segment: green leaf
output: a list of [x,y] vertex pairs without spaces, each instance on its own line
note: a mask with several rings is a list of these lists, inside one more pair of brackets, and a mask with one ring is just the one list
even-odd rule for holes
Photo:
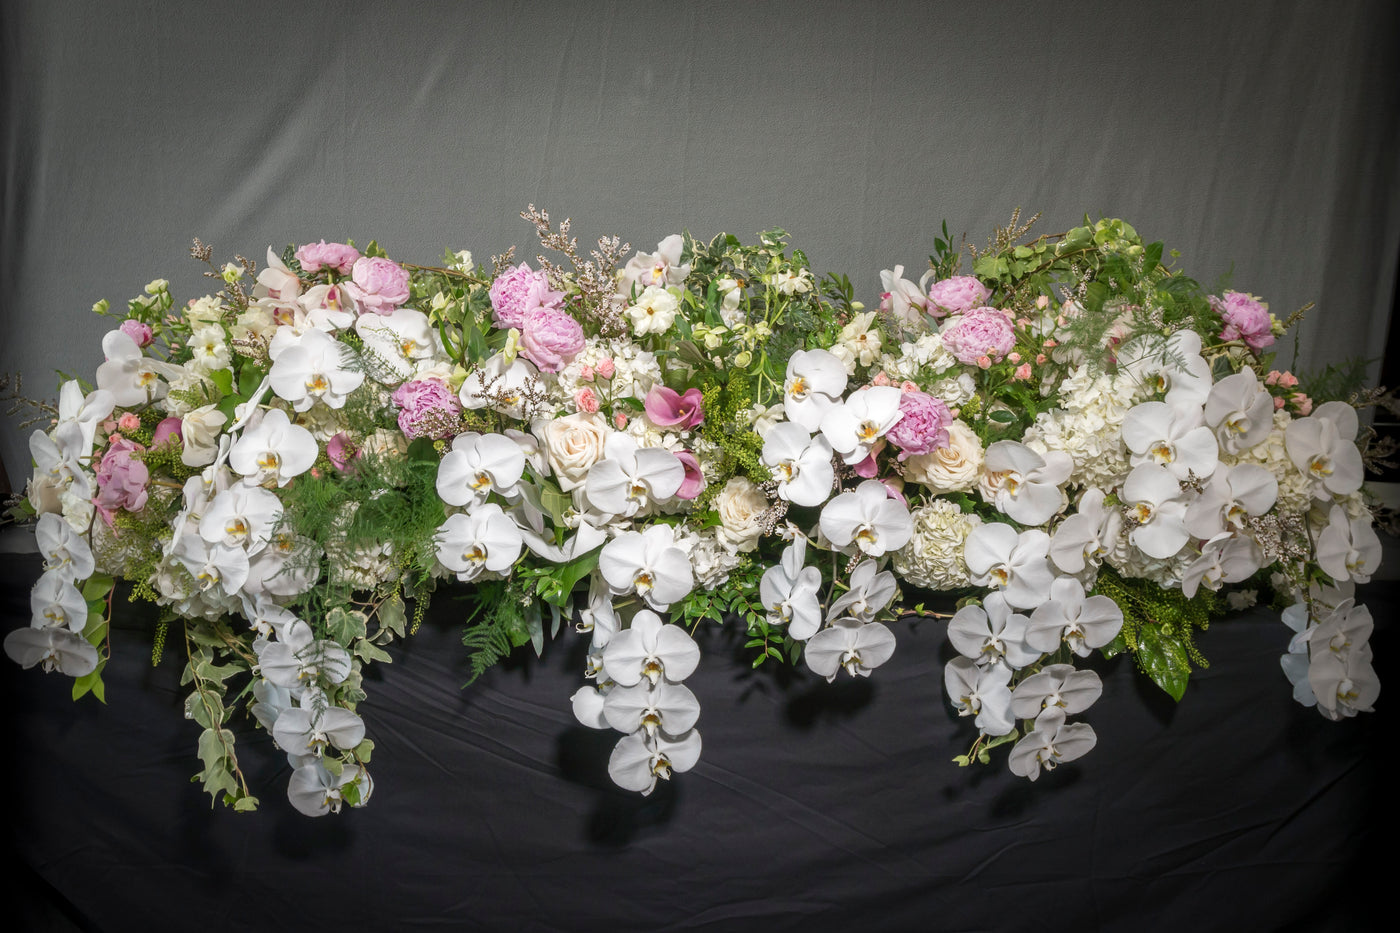
[[392,659],[388,653],[366,640],[362,639],[356,645],[354,653],[363,660],[367,662],[374,662],[391,663]]
[[214,383],[221,395],[227,396],[233,392],[233,374],[231,370],[225,369],[218,369],[208,374],[210,381]]
[[380,605],[377,616],[380,625],[401,638],[405,636],[406,612],[404,601],[396,593]]
[[363,763],[369,763],[374,747],[374,742],[367,738],[354,748],[353,753],[357,759]]
[[1159,624],[1145,624],[1139,630],[1137,656],[1144,670],[1157,685],[1179,702],[1183,697],[1190,674],[1190,663],[1185,649],[1177,642],[1165,634]]
[[235,800],[233,804],[233,809],[238,812],[252,812],[257,810],[259,803],[257,797],[247,796],[243,796]]
[[267,369],[245,362],[239,374],[238,389],[238,394],[245,398],[250,398],[255,394],[263,379],[267,374]]
[[105,597],[114,585],[114,578],[106,574],[95,574],[82,585],[82,595],[85,600],[92,601]]
[[106,659],[102,659],[93,671],[86,675],[75,679],[72,688],[72,699],[76,700],[90,692],[101,702],[105,704],[105,685],[100,677],[106,663]]

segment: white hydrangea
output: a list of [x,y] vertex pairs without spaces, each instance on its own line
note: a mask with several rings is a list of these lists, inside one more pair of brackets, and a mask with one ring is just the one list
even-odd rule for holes
[[962,373],[956,376],[946,378],[927,387],[925,391],[941,400],[951,409],[960,408],[976,395],[976,382],[969,373]]
[[966,514],[951,500],[935,499],[911,513],[914,531],[910,541],[893,555],[894,568],[903,579],[914,585],[934,589],[950,589],[970,585],[970,578],[964,558],[964,542],[968,534],[983,522],[976,514]]
[[676,526],[680,529],[675,541],[689,556],[697,587],[703,589],[713,589],[726,582],[731,572],[743,561],[743,557],[725,546],[719,541],[717,529],[713,527],[694,532],[683,526]]
[[1063,451],[1073,458],[1075,469],[1070,479],[1071,484],[1109,489],[1119,486],[1130,470],[1129,453],[1122,439],[1122,423],[1133,403],[1138,384],[1128,375],[1092,375],[1086,366],[1080,366],[1059,385],[1061,407],[1038,415],[1035,423],[1029,427],[1023,440],[1026,445],[1041,454],[1054,450]]
[[[613,398],[630,397],[643,399],[651,388],[661,382],[661,371],[653,353],[644,350],[627,339],[588,338],[583,349],[558,375],[556,385],[557,397],[566,404],[571,403],[577,392],[586,386],[597,392],[607,391]],[[612,359],[614,373],[610,381],[596,375],[597,364],[604,359]],[[585,371],[594,373],[592,379],[586,380],[581,377]]]
[[[1292,419],[1285,411],[1275,411],[1273,420],[1274,425],[1266,439],[1255,447],[1236,456],[1221,454],[1221,463],[1232,465],[1242,463],[1255,463],[1268,469],[1278,482],[1278,497],[1274,509],[1281,514],[1303,515],[1312,506],[1312,488],[1308,478],[1299,471],[1288,456],[1284,441],[1286,428]],[[1348,506],[1349,515],[1353,506]]]

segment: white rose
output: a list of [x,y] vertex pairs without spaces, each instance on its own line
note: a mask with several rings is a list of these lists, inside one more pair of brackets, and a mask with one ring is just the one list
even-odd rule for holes
[[948,426],[949,444],[928,454],[914,455],[904,461],[906,479],[923,484],[937,491],[948,492],[971,489],[979,482],[984,456],[980,441],[972,430],[960,420],[955,420]]
[[671,328],[679,309],[679,303],[674,295],[662,288],[653,285],[646,288],[637,299],[636,304],[627,308],[625,312],[632,321],[634,331],[638,336],[663,333]]
[[715,506],[721,521],[717,534],[721,541],[734,550],[741,552],[754,550],[762,533],[759,519],[769,506],[767,498],[756,484],[744,477],[732,477],[716,497]]
[[592,465],[602,459],[605,441],[612,432],[602,414],[578,412],[546,422],[537,432],[545,448],[546,457],[563,491],[570,491],[583,484]]
[[218,443],[228,417],[211,404],[191,411],[182,418],[181,435],[183,446],[181,460],[187,467],[202,467],[212,464],[218,455]]

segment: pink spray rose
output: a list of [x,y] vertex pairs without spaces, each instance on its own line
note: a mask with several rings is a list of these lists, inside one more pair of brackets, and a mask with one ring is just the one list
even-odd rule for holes
[[133,340],[138,346],[143,348],[150,345],[153,339],[153,333],[150,326],[137,320],[128,319],[123,321],[118,328]]
[[352,246],[339,243],[328,243],[323,239],[318,243],[311,243],[303,245],[297,249],[295,256],[304,271],[315,272],[325,269],[330,269],[340,274],[347,274],[351,271],[356,261],[361,258],[360,252]]
[[599,400],[591,387],[583,387],[576,392],[574,399],[576,407],[580,412],[589,413],[593,413],[598,411],[600,407]]
[[420,437],[427,437],[435,439],[449,437],[456,433],[461,412],[461,406],[457,394],[440,381],[433,379],[406,381],[392,393],[392,401],[399,406],[398,424],[405,437],[411,440]]
[[928,454],[947,446],[949,442],[948,426],[954,419],[946,405],[941,399],[921,391],[904,392],[901,397],[899,407],[902,417],[885,435],[891,444],[900,449],[898,459],[902,461],[912,455]]
[[387,315],[405,303],[410,296],[409,273],[397,264],[385,258],[363,256],[354,261],[351,272],[352,280],[345,288],[362,312],[372,312]]
[[1272,319],[1265,305],[1252,296],[1237,291],[1226,291],[1222,299],[1211,295],[1208,300],[1212,308],[1221,316],[1225,326],[1220,336],[1225,340],[1243,340],[1251,349],[1258,351],[1273,344],[1275,340],[1272,330]]
[[557,311],[563,307],[564,293],[550,289],[547,276],[543,271],[532,270],[526,262],[517,266],[509,267],[492,282],[490,296],[497,327],[503,329],[514,328],[521,329],[530,312],[542,309]]
[[979,358],[986,357],[992,362],[1001,360],[1015,346],[1015,336],[1011,324],[1001,312],[988,308],[977,308],[966,312],[942,330],[942,343],[958,360],[966,365],[979,365]]
[[956,276],[933,283],[929,290],[929,312],[936,317],[952,314],[962,313],[984,305],[992,292],[974,276]]
[[597,375],[606,380],[611,380],[615,373],[615,363],[611,357],[605,357],[598,362],[596,369]]
[[690,388],[683,394],[664,386],[656,386],[649,391],[644,401],[645,410],[653,423],[659,426],[673,426],[683,428],[690,428],[703,424],[702,393],[698,388]]
[[557,372],[583,350],[585,343],[584,333],[580,325],[569,315],[561,311],[549,309],[539,309],[529,312],[524,321],[520,341],[521,353],[542,371]]
[[118,509],[137,511],[144,507],[147,500],[146,484],[149,480],[149,471],[143,462],[132,455],[145,449],[128,439],[117,436],[111,443],[96,472],[98,492],[93,502],[109,523],[112,512]]

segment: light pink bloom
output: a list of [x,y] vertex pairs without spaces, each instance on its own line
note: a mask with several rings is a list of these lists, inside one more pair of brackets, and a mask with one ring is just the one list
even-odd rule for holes
[[339,243],[328,243],[323,239],[318,243],[311,243],[303,245],[296,250],[295,257],[305,272],[316,272],[326,268],[345,275],[351,271],[354,264],[361,256],[360,252],[353,247]]
[[898,407],[903,416],[886,434],[887,440],[901,451],[897,458],[901,461],[912,455],[927,454],[948,445],[948,425],[954,420],[945,403],[936,397],[923,392],[906,390],[901,394]]
[[596,395],[590,387],[583,387],[575,394],[574,399],[576,407],[580,412],[593,413],[599,410],[600,404]]
[[599,377],[609,381],[615,373],[615,364],[612,358],[605,357],[596,364],[596,371]]
[[697,458],[693,453],[687,450],[683,450],[675,452],[675,457],[681,462],[685,472],[685,477],[675,494],[677,498],[688,500],[696,498],[705,487],[706,482]]
[[112,512],[118,509],[137,511],[143,508],[147,499],[146,485],[149,480],[149,470],[143,462],[134,458],[132,454],[145,450],[140,445],[118,436],[110,445],[96,472],[98,492],[93,502],[110,523]]
[[461,409],[456,393],[436,378],[405,382],[392,393],[392,400],[400,409],[397,420],[400,430],[409,441],[419,437],[444,438],[454,435]]
[[1210,295],[1208,300],[1212,308],[1221,316],[1225,326],[1220,336],[1225,340],[1243,340],[1251,349],[1258,351],[1273,344],[1275,340],[1272,331],[1272,320],[1266,305],[1251,295],[1234,291],[1226,291],[1222,299]]
[[558,310],[562,308],[564,295],[560,292],[551,290],[545,272],[532,270],[525,262],[517,266],[509,267],[492,282],[490,296],[497,328],[523,328],[526,317],[530,312],[541,309]]
[[690,388],[683,394],[664,386],[658,385],[649,391],[644,401],[644,407],[651,421],[659,426],[672,426],[682,428],[693,428],[703,423],[702,394],[698,388]]
[[967,365],[983,365],[980,358],[987,357],[993,362],[1000,361],[1015,346],[1015,335],[1010,321],[999,311],[988,308],[974,308],[944,327],[942,334],[943,344],[961,362]]
[[405,303],[410,296],[409,273],[392,261],[381,257],[360,257],[352,265],[352,280],[345,288],[362,312],[374,312],[380,314],[388,314]]
[[525,318],[520,340],[521,353],[541,370],[547,372],[558,372],[584,348],[585,340],[582,328],[570,315],[561,311],[544,308],[530,311]]
[[929,289],[928,311],[936,317],[965,312],[983,306],[992,292],[974,276],[957,276],[934,283]]
[[139,347],[149,346],[153,339],[153,332],[149,325],[135,320],[128,319],[119,324],[119,329],[133,339]]
[[169,417],[158,423],[153,436],[152,447],[159,447],[168,442],[173,438],[177,441],[182,441],[181,433],[182,419],[177,417]]

